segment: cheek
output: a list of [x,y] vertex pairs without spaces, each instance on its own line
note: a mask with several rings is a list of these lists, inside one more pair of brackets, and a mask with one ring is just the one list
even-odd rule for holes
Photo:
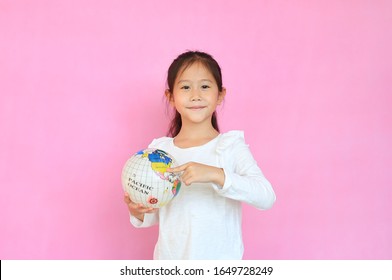
[[178,110],[179,109],[184,106],[184,102],[182,98],[177,97],[173,96],[172,101],[171,99],[170,105],[174,108]]
[[219,103],[221,98],[220,99],[220,95],[218,94],[210,94],[208,98],[210,102]]

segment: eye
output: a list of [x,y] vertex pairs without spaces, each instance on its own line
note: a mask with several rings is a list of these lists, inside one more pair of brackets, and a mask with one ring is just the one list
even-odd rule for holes
[[191,87],[187,85],[183,85],[180,89],[185,90],[189,90],[190,88]]
[[200,88],[204,89],[208,89],[211,87],[208,85],[202,85],[202,87]]

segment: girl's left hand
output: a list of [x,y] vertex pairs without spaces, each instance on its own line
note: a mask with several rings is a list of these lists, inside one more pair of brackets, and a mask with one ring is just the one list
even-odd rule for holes
[[166,172],[171,172],[175,173],[182,172],[181,179],[187,186],[193,183],[203,183],[212,182],[221,186],[224,186],[225,177],[223,169],[216,167],[194,162],[188,162],[188,163],[178,166],[174,168],[168,168]]

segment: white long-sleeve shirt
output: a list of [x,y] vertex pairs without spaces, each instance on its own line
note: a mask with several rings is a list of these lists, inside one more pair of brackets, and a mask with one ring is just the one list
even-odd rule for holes
[[223,168],[225,175],[225,182],[222,187],[212,183],[194,183],[188,186],[183,184],[177,196],[168,204],[152,214],[145,214],[143,223],[131,215],[131,223],[136,227],[148,227],[159,223],[159,235],[154,252],[154,259],[242,259],[244,249],[243,246],[241,224],[242,217],[241,208],[241,202],[245,202],[259,209],[269,209],[274,204],[276,197],[271,185],[264,176],[253,157],[244,139],[243,131],[231,131],[221,134],[204,145],[190,148],[180,148],[174,145],[173,138],[165,137],[153,140],[149,147],[158,148],[167,152],[175,158],[179,165],[192,161],[212,166]]

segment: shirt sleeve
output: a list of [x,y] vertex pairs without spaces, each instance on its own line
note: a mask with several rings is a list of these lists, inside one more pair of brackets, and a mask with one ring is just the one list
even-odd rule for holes
[[156,224],[158,224],[159,218],[159,209],[157,212],[153,213],[146,213],[144,216],[144,220],[142,221],[130,214],[130,221],[133,226],[137,228],[144,228],[152,226]]
[[272,207],[276,199],[274,191],[270,183],[265,177],[254,158],[248,146],[245,142],[242,132],[237,131],[227,134],[218,145],[217,151],[220,164],[224,171],[225,175],[225,182],[223,186],[220,186],[213,184],[215,191],[222,196],[247,203],[259,209],[265,210]]

